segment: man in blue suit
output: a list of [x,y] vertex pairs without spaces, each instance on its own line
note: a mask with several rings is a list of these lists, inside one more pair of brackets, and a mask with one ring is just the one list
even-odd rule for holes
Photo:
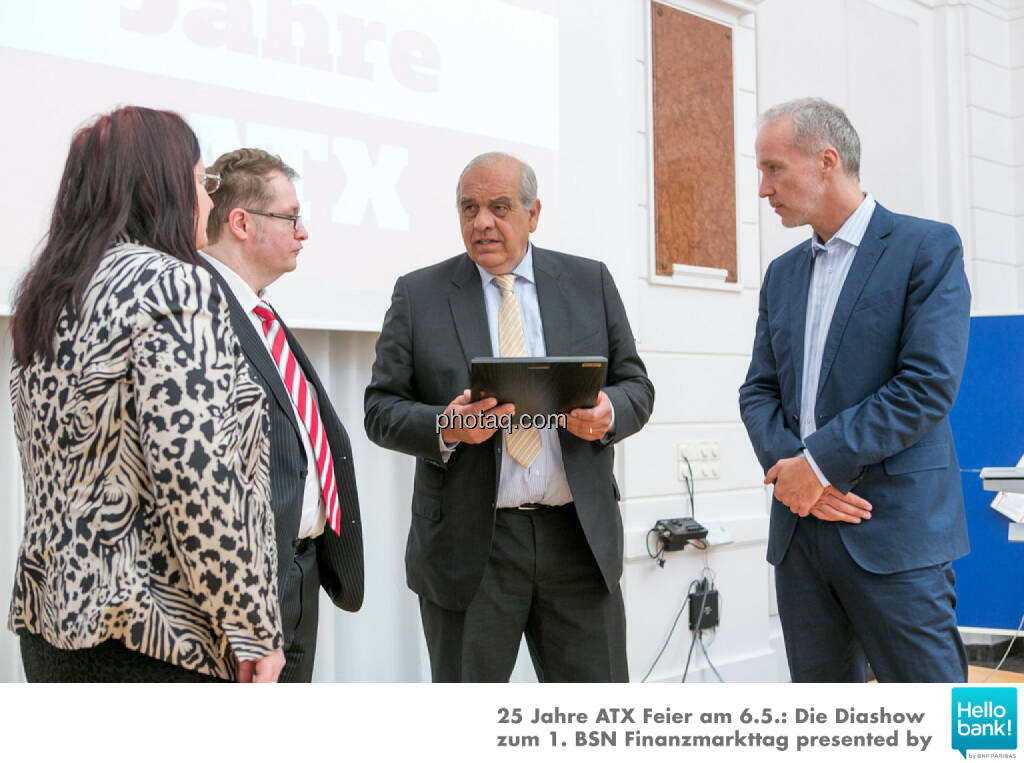
[[775,483],[767,559],[776,567],[776,588],[790,671],[794,681],[864,681],[868,662],[880,681],[966,681],[966,655],[956,627],[953,560],[969,552],[958,464],[947,416],[957,394],[966,355],[970,299],[959,236],[950,225],[890,213],[859,186],[859,137],[842,110],[824,100],[807,98],[775,106],[762,116],[755,151],[761,175],[760,196],[768,199],[785,227],[812,226],[812,237],[771,262],[763,279],[751,365],[740,391],[741,415],[768,483]]

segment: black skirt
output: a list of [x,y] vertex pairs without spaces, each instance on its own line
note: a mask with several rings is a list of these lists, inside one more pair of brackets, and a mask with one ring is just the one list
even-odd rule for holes
[[120,641],[109,640],[90,648],[67,650],[52,646],[41,636],[20,631],[20,644],[23,665],[28,682],[159,682],[207,682],[224,683],[223,679],[183,668],[127,648]]

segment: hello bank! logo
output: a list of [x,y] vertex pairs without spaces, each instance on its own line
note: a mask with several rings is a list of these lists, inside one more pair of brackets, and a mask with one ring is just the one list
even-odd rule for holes
[[1017,689],[996,687],[980,688],[952,688],[952,741],[951,746],[960,751],[962,756],[967,759],[967,750],[1017,750]]

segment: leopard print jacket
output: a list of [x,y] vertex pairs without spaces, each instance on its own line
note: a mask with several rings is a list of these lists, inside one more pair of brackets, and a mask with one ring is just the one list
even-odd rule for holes
[[53,360],[12,367],[11,394],[27,507],[9,620],[10,630],[37,633],[59,649],[79,649],[117,638],[129,648],[182,667],[229,680],[237,678],[237,660],[255,659],[282,646],[276,574],[276,547],[270,502],[268,418],[264,391],[252,377],[231,326],[228,308],[207,271],[130,242],[109,249],[90,282],[78,320],[68,311],[56,327]]

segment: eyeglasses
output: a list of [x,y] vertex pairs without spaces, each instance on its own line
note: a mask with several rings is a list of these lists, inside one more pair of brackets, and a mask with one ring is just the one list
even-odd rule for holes
[[205,173],[196,173],[196,177],[201,181],[208,194],[211,194],[215,192],[219,189],[221,182],[221,175]]
[[297,231],[297,229],[302,222],[302,219],[300,215],[294,215],[275,213],[263,210],[245,209],[245,211],[254,214],[281,219],[291,221],[294,230]]

